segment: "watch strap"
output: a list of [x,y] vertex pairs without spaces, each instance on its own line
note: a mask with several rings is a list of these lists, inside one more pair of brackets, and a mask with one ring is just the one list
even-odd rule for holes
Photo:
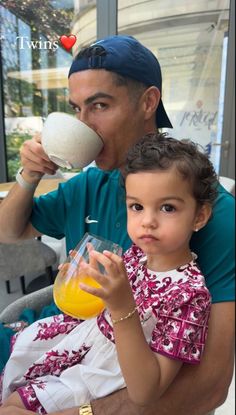
[[85,404],[81,406],[80,405],[78,415],[93,415],[93,413],[92,408],[90,404]]
[[18,171],[16,175],[16,180],[19,185],[23,188],[30,191],[35,190],[38,184],[39,183],[30,183],[25,180],[22,175],[23,167],[21,167]]

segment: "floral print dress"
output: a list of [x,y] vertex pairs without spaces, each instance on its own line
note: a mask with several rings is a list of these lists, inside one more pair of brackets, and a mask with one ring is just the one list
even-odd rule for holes
[[[26,408],[40,414],[44,414],[80,405],[93,399],[104,396],[126,386],[118,362],[115,345],[112,324],[108,310],[104,310],[98,317],[83,321],[71,317],[64,314],[43,319],[32,324],[16,336],[11,355],[2,375],[2,395],[3,401],[14,391],[18,391]],[[165,272],[156,272],[148,270],[145,265],[145,257],[143,253],[137,246],[133,245],[124,255],[124,260],[138,310],[142,326],[146,339],[154,353],[159,353],[168,357],[192,364],[199,363],[206,339],[211,300],[209,292],[205,284],[205,280],[194,258],[191,262],[179,268]]]

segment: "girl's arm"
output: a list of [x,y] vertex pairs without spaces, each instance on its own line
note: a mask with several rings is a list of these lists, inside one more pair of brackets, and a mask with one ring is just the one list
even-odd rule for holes
[[158,400],[174,379],[183,363],[154,353],[150,348],[144,336],[138,313],[133,311],[136,306],[123,261],[121,258],[105,250],[103,255],[93,250],[90,254],[94,259],[103,265],[106,271],[106,275],[102,275],[99,271],[90,265],[84,264],[86,271],[90,275],[101,285],[101,288],[95,288],[89,287],[81,283],[80,287],[86,291],[98,296],[104,300],[110,312],[112,320],[119,320],[127,315],[132,314],[129,318],[119,321],[114,324],[114,332],[118,357],[119,361],[131,400],[139,405],[148,405],[152,399]]
[[[144,406],[150,404],[151,401],[159,399],[174,379],[182,365],[181,361],[168,358],[159,354],[155,354],[150,348],[144,336],[139,317],[137,312],[131,317],[114,324],[114,332],[118,356],[123,375],[126,382],[129,395],[132,401],[138,405]],[[120,317],[112,315],[112,318]]]

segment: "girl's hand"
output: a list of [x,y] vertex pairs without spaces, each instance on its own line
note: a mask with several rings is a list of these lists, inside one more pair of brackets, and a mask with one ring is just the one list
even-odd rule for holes
[[[86,264],[86,260],[80,255],[78,251],[74,250],[70,250],[69,253],[69,262],[65,262],[61,264],[59,264],[58,269],[59,270],[62,277],[66,277],[68,272],[70,269],[74,271],[79,273],[80,272],[80,268],[82,263]],[[90,257],[89,258],[89,264],[93,267],[97,269],[98,269],[98,265],[96,260]],[[93,249],[92,243],[88,243],[87,246],[87,250],[89,254]]]
[[[81,268],[83,272],[92,277],[100,286],[100,288],[91,287],[81,282],[80,287],[85,291],[101,298],[105,303],[111,314],[117,317],[127,314],[135,305],[135,304],[132,292],[128,279],[123,259],[117,255],[108,251],[101,253],[91,249],[90,254],[90,259],[89,264],[81,263]],[[100,273],[97,263],[101,264],[105,270],[104,274]]]

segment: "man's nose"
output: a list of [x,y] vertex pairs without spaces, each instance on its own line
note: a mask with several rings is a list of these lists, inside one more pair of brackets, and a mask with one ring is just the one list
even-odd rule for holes
[[76,118],[85,123],[86,124],[87,124],[86,119],[87,118],[86,113],[83,109],[80,109],[80,111],[76,113]]
[[89,117],[89,115],[87,111],[83,110],[81,110],[80,113],[77,114],[77,118],[86,125],[94,130],[95,130],[93,123],[91,119],[91,117]]

